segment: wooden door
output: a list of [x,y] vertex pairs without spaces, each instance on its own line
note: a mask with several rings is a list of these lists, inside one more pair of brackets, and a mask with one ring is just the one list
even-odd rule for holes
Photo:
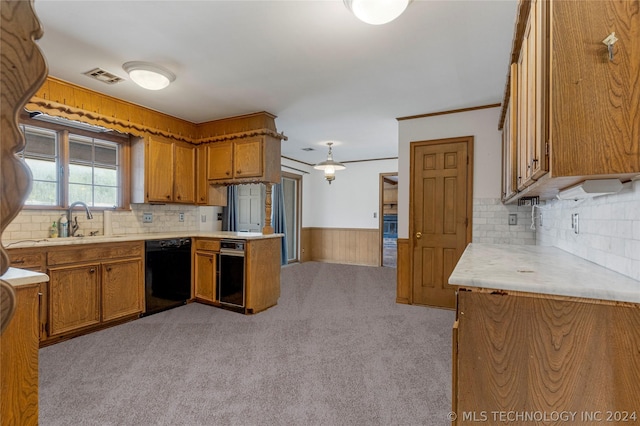
[[196,190],[195,186],[196,182],[196,153],[193,147],[180,144],[175,144],[174,148],[175,168],[173,199],[177,202],[194,204],[196,200]]
[[263,184],[244,184],[238,186],[238,231],[261,232],[263,222],[264,206],[262,191]]
[[217,142],[208,145],[207,148],[208,153],[207,156],[207,178],[210,180],[227,180],[232,178],[233,154],[233,148],[231,142]]
[[257,138],[255,139],[235,142],[234,159],[234,177],[238,178],[255,177],[261,177],[263,172],[262,138]]
[[102,320],[107,321],[143,312],[143,296],[142,263],[142,259],[127,259],[102,264],[102,284],[101,288],[102,300]]
[[149,202],[153,201],[164,202],[171,201],[173,196],[173,187],[174,161],[172,144],[153,138],[149,138],[147,149],[147,159],[148,163],[145,169],[147,176],[147,198]]
[[195,274],[195,297],[203,300],[212,302],[216,300],[216,286],[215,282],[216,272],[216,255],[212,252],[201,252],[199,251],[195,253],[195,266],[194,270]]
[[50,281],[49,286],[49,335],[53,336],[100,323],[99,290],[99,264],[85,264],[80,266],[49,268]]
[[412,246],[413,300],[414,304],[451,308],[455,307],[455,289],[448,284],[448,278],[471,238],[472,186],[472,166],[470,162],[473,152],[473,137],[465,137],[423,142],[415,142],[411,144],[411,167],[410,238]]

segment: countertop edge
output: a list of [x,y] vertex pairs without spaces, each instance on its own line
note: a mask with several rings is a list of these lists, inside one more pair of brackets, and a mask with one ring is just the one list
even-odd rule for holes
[[181,238],[206,238],[227,239],[256,240],[274,238],[283,238],[284,234],[275,233],[273,234],[268,234],[241,232],[219,231],[201,231],[197,232],[176,232],[162,233],[132,234],[105,236],[53,238],[15,240],[7,240],[2,243],[5,249],[43,247],[49,247],[75,245],[126,242]]
[[28,285],[37,284],[49,281],[49,276],[46,274],[23,269],[9,267],[4,275],[0,276],[0,280],[1,279],[7,282],[15,288]]

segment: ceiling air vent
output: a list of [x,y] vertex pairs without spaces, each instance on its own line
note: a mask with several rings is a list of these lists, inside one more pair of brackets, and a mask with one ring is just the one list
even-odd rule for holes
[[124,79],[106,71],[99,68],[95,68],[91,70],[83,73],[83,74],[102,82],[108,84],[113,84],[118,83],[125,80]]
[[308,151],[306,152],[313,151],[316,149],[309,147],[305,147],[307,148],[302,148],[303,151]]

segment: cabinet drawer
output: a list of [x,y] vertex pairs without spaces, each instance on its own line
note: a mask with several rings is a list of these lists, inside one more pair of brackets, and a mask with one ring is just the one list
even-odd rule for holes
[[50,249],[48,255],[48,266],[83,262],[108,260],[116,258],[133,257],[142,257],[143,253],[143,242],[137,242],[133,243],[101,244],[87,245],[80,247]]
[[196,240],[196,250],[216,251],[214,252],[216,252],[220,250],[220,240]]
[[8,250],[10,266],[12,267],[31,270],[38,272],[45,272],[45,266],[46,255],[45,251],[35,251],[32,249],[21,250],[21,249]]

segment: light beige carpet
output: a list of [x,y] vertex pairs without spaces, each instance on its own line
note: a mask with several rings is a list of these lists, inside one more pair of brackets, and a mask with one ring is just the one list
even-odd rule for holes
[[395,269],[328,264],[310,262],[282,268],[282,294],[277,306],[251,317],[194,303],[42,349],[40,353],[40,425],[52,425],[445,425],[450,407],[451,379],[451,329],[455,315],[451,311],[395,304]]

